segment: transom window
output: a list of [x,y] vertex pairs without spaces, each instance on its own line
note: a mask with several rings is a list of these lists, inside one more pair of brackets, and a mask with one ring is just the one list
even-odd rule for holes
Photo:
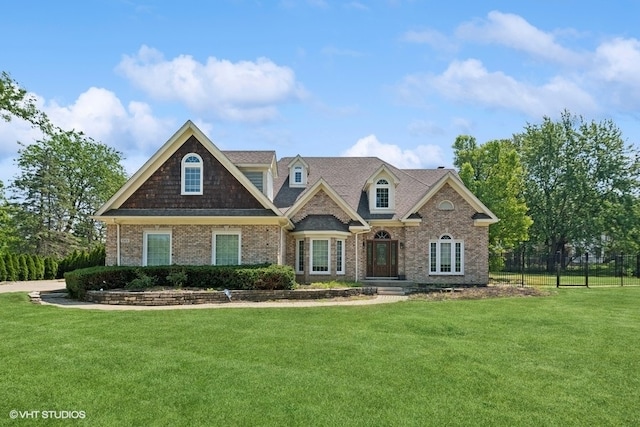
[[391,237],[389,233],[387,231],[381,230],[382,231],[378,231],[374,236],[374,239],[391,239]]
[[182,195],[202,195],[203,171],[203,165],[201,157],[193,152],[184,156],[182,163]]
[[389,182],[385,179],[379,179],[376,184],[376,208],[389,208]]
[[430,265],[429,270],[432,275],[459,275],[464,274],[464,241],[453,239],[451,235],[446,234],[441,236],[439,240],[431,240],[429,245],[430,251],[429,255]]

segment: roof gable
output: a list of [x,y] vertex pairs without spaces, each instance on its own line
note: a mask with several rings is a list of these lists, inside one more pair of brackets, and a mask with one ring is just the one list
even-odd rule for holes
[[[204,170],[205,178],[204,189],[205,193],[201,196],[181,196],[182,203],[171,202],[173,207],[188,209],[199,208],[222,208],[251,209],[262,208],[270,210],[280,217],[280,212],[265,195],[255,188],[244,175],[191,121],[188,121],[128,180],[123,187],[96,212],[96,216],[100,216],[109,210],[121,208],[137,208],[142,209],[158,207],[157,199],[166,194],[180,194],[180,162],[182,157],[189,152],[196,152],[206,159]],[[229,191],[216,191],[211,188],[221,184],[231,187]],[[178,171],[176,175],[176,162],[178,162]],[[178,188],[176,193],[174,185]]]
[[337,207],[347,215],[349,219],[359,222],[362,226],[366,227],[367,225],[366,221],[341,197],[331,187],[325,180],[321,178],[300,198],[299,198],[291,208],[286,211],[286,216],[291,219],[312,200],[317,195],[321,192],[324,192],[337,206]]
[[436,183],[429,188],[419,200],[405,215],[402,220],[407,220],[412,214],[416,212],[443,187],[448,184],[471,206],[476,210],[478,217],[473,219],[479,225],[488,225],[500,221],[464,184],[457,175],[448,170],[445,175],[440,178]]

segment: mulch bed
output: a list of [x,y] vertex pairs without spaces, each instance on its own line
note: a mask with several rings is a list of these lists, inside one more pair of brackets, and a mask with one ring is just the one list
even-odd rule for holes
[[533,297],[548,296],[553,294],[547,290],[530,287],[496,286],[488,286],[486,287],[462,288],[456,288],[438,291],[434,291],[427,293],[414,294],[410,296],[410,300],[424,300],[437,301],[455,299],[470,299],[474,300],[479,299],[497,298],[506,297]]

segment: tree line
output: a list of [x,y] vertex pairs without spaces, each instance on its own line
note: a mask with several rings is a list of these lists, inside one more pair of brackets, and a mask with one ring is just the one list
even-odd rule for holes
[[[540,124],[525,124],[523,131],[507,139],[493,140],[480,144],[471,135],[459,135],[453,145],[454,163],[464,184],[501,219],[489,228],[491,260],[501,262],[496,254],[526,247],[564,255],[587,251],[640,253],[640,170],[639,153],[633,145],[626,143],[619,128],[611,120],[591,121],[564,110],[557,121],[545,116]],[[6,188],[0,180],[0,254],[32,254],[38,257],[61,260],[76,252],[90,252],[104,243],[105,226],[90,216],[127,181],[121,153],[75,130],[60,130],[36,105],[36,100],[7,73],[3,71],[0,75],[0,120],[23,119],[40,131],[41,137],[35,141],[21,142],[16,163],[18,173]]]
[[638,253],[640,249],[640,172],[639,152],[635,146],[626,143],[619,128],[610,120],[590,121],[564,110],[557,121],[545,116],[541,124],[527,124],[522,132],[509,139],[493,140],[479,145],[472,136],[460,135],[454,143],[454,162],[464,183],[500,218],[500,222],[490,227],[490,249],[493,261],[500,263],[500,252],[526,248],[547,252],[550,260],[558,255],[563,261],[586,252],[604,254],[621,253]]
[[122,153],[76,130],[64,130],[53,124],[44,112],[37,108],[35,98],[3,71],[0,75],[0,120],[10,121],[17,118],[28,121],[42,136],[35,141],[19,142],[20,147],[16,161],[17,174],[7,188],[0,180],[0,253],[24,253],[61,260],[75,251],[90,251],[104,242],[105,228],[103,224],[92,219],[91,215],[126,182]]

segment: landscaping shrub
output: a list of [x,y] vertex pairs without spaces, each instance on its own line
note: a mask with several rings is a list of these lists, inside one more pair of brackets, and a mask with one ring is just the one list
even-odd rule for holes
[[142,271],[137,269],[136,274],[137,277],[128,283],[125,288],[129,290],[142,290],[150,288],[155,286],[156,281],[156,277],[149,276]]
[[263,264],[244,266],[153,266],[143,267],[123,266],[93,267],[75,270],[65,273],[66,286],[71,297],[82,299],[87,290],[130,289],[143,289],[155,286],[166,287],[176,287],[180,283],[187,287],[206,289],[259,290],[292,289],[295,282],[295,275],[293,270],[290,266],[268,265]]

